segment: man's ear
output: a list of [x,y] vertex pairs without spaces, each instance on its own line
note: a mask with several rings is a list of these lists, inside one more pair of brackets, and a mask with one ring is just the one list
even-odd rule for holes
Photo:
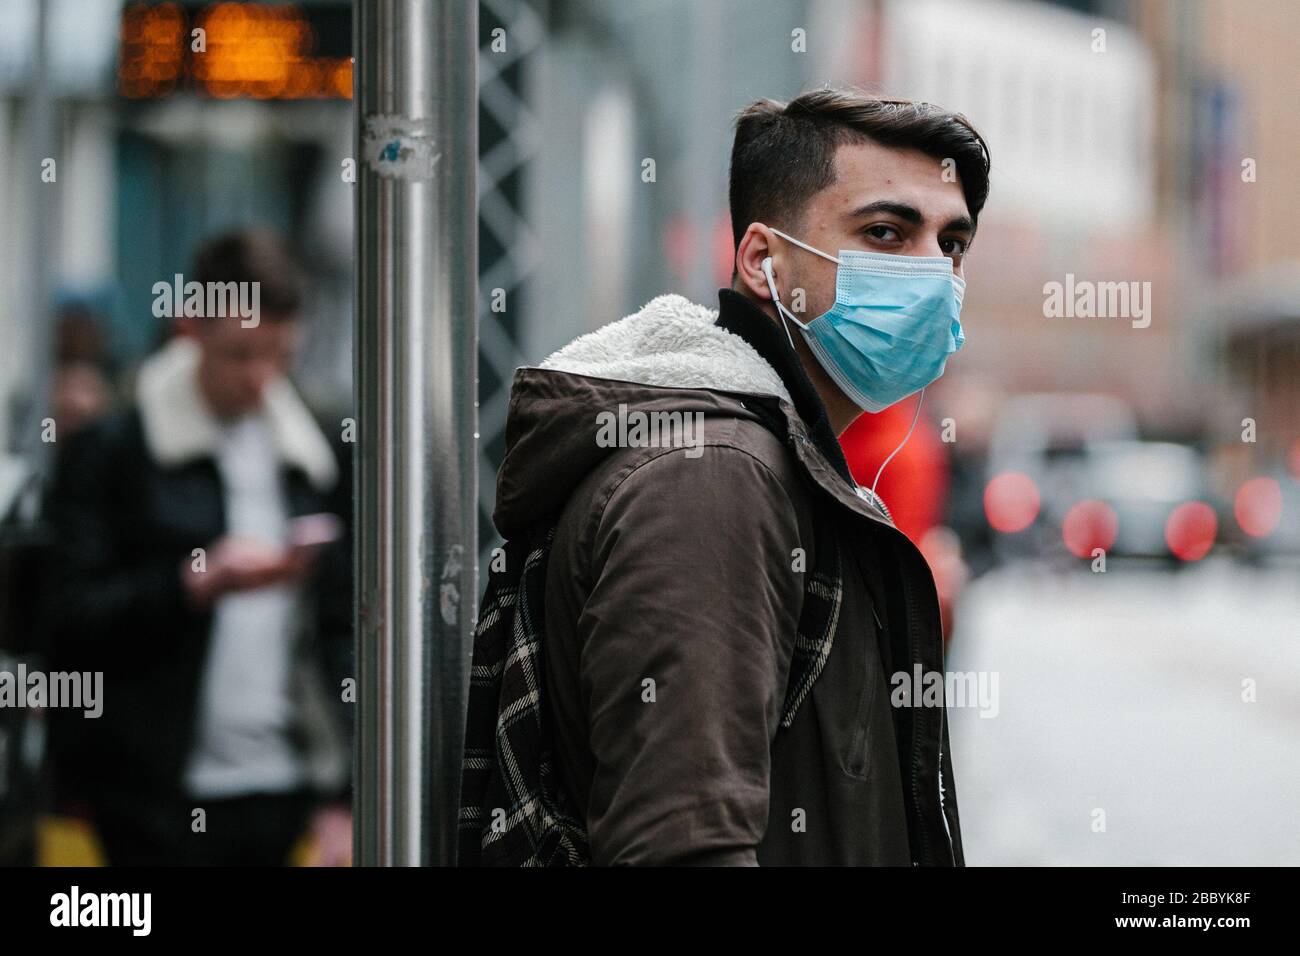
[[771,302],[772,298],[762,266],[764,260],[772,256],[772,272],[779,277],[780,269],[770,230],[757,222],[748,227],[737,249],[735,264],[737,275],[732,287],[752,299],[761,302]]

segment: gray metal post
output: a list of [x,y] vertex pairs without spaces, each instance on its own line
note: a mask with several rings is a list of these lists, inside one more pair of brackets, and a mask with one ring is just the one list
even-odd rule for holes
[[355,764],[355,860],[360,865],[440,865],[454,862],[464,711],[476,592],[477,341],[476,322],[477,0],[357,0],[354,4],[355,101],[357,119],[355,376],[357,411],[357,491],[358,703]]
[[59,184],[42,182],[43,163],[57,154],[57,120],[50,73],[50,0],[40,0],[35,6],[34,38],[31,74],[23,114],[24,161],[22,166],[23,188],[28,194],[26,235],[30,240],[27,262],[26,304],[29,333],[30,409],[21,432],[10,444],[24,455],[37,480],[49,470],[51,446],[42,439],[42,421],[53,414],[52,374],[55,325],[53,289],[59,256],[58,242]]

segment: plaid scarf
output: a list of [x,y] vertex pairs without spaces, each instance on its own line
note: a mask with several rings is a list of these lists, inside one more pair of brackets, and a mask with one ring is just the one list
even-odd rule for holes
[[[546,572],[555,527],[554,523],[505,544],[504,568],[490,573],[475,634],[464,746],[458,832],[459,866],[579,866],[591,863],[586,827],[556,776],[553,728],[545,691],[543,656]],[[827,661],[838,621],[843,593],[839,546],[832,528],[825,523],[817,508],[817,565],[808,575],[779,728],[788,728]]]

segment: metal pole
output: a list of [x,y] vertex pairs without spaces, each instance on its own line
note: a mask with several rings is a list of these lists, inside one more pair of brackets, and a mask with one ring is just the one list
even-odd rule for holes
[[57,180],[47,183],[41,179],[44,161],[55,158],[57,150],[57,128],[49,62],[50,0],[41,0],[35,6],[34,40],[31,77],[26,100],[23,127],[26,152],[23,173],[28,200],[28,235],[30,240],[25,302],[28,310],[31,403],[22,433],[10,444],[24,454],[37,480],[46,474],[50,461],[50,445],[42,439],[42,421],[53,414],[52,374],[55,327],[53,288],[59,255],[57,222],[60,209]]
[[449,865],[454,859],[464,714],[476,592],[477,333],[476,323],[477,0],[357,0],[353,6],[357,121],[355,377],[357,410],[357,630],[358,706],[355,760],[355,854],[358,865]]

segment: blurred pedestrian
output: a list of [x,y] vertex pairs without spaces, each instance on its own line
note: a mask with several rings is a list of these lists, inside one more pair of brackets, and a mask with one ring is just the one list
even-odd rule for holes
[[321,863],[347,861],[350,720],[340,684],[351,672],[350,564],[343,521],[350,514],[347,469],[286,378],[301,332],[301,282],[296,265],[275,236],[248,230],[219,236],[201,247],[195,262],[181,314],[170,313],[178,334],[140,369],[134,404],[62,443],[48,511],[56,536],[49,617],[59,667],[104,672],[104,712],[98,720],[56,715],[54,750],[58,779],[89,802],[109,864],[283,864],[304,830],[318,834]]

